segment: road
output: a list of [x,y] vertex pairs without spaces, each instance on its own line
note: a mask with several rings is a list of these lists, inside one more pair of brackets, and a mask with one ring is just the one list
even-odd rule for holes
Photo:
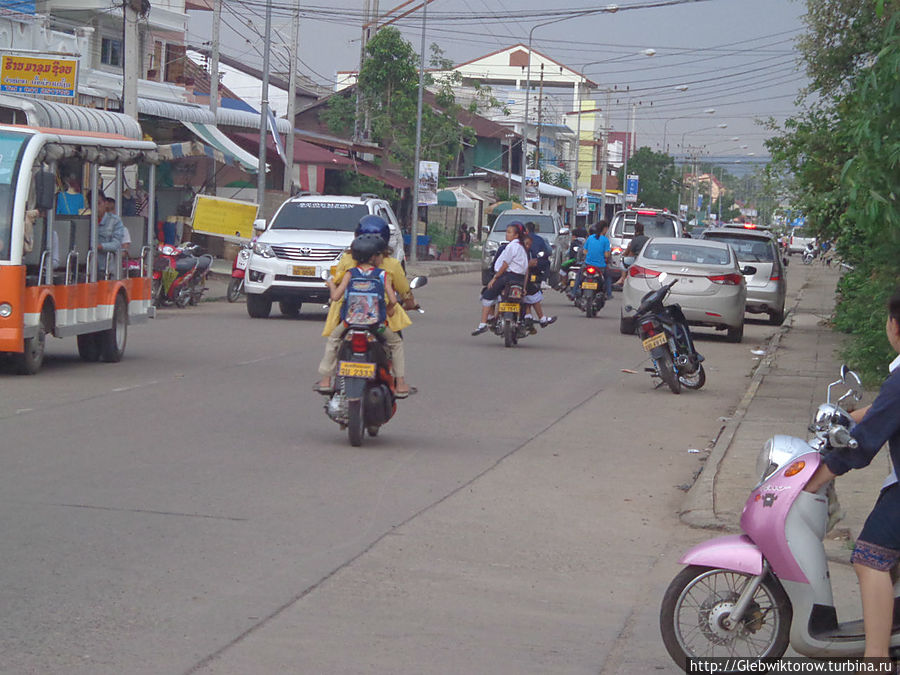
[[[517,673],[676,672],[659,639],[656,618],[661,593],[675,572],[677,553],[705,536],[680,524],[675,513],[703,457],[702,453],[742,395],[758,348],[774,328],[750,322],[740,346],[701,330],[697,347],[707,358],[708,383],[704,390],[677,395],[653,387],[648,374],[628,375],[621,368],[642,369],[638,338],[618,334],[619,295],[592,321],[551,291],[546,306],[560,321],[510,350],[494,335],[469,336],[478,318],[477,273],[436,278],[417,294],[427,311],[407,333],[409,380],[420,388],[376,438],[355,449],[322,411],[323,399],[311,391],[323,346],[321,309],[305,307],[300,319],[249,320],[242,304],[210,303],[184,310],[162,310],[157,321],[130,329],[126,357],[120,364],[83,364],[72,340],[52,340],[42,374],[29,378],[0,374],[0,421],[3,467],[0,477],[0,650],[1,673]],[[803,267],[792,266],[792,290],[803,282]]]

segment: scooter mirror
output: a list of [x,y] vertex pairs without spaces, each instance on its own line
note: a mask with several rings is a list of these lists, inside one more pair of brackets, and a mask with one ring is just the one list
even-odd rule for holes
[[859,375],[855,372],[849,369],[845,363],[841,369],[841,379],[844,385],[848,386],[856,394],[861,390],[862,384]]
[[410,288],[415,289],[419,288],[427,284],[428,280],[426,276],[417,276],[410,281]]

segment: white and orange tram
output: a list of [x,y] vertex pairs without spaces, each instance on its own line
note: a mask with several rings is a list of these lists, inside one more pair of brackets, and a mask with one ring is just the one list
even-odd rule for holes
[[[125,350],[128,326],[152,317],[151,286],[154,232],[152,227],[155,198],[155,170],[149,171],[149,214],[122,218],[130,236],[134,264],[126,264],[122,254],[98,251],[98,200],[103,189],[102,176],[115,192],[116,212],[121,215],[123,178],[130,165],[156,161],[156,143],[141,139],[139,132],[132,138],[116,134],[0,124],[0,354],[12,355],[19,373],[36,374],[43,364],[47,336],[76,337],[79,354],[84,361],[120,361]],[[63,190],[59,166],[78,167],[79,181],[89,198],[83,210],[90,215],[58,213],[58,193]]]

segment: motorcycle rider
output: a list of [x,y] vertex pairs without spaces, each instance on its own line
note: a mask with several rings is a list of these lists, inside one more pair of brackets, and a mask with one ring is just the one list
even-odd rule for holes
[[604,220],[600,220],[592,229],[592,234],[585,241],[583,248],[584,258],[581,266],[577,274],[574,287],[570,289],[569,296],[573,300],[581,295],[581,282],[584,270],[588,266],[593,266],[600,270],[606,281],[606,287],[600,291],[611,297],[611,280],[606,275],[607,264],[611,254],[611,246],[609,240],[605,235],[609,224]]
[[548,316],[544,315],[541,303],[543,298],[541,284],[550,267],[551,248],[543,238],[535,232],[536,227],[534,223],[529,221],[525,225],[526,230],[525,245],[529,253],[528,271],[528,278],[525,291],[526,295],[524,301],[533,311],[542,327],[549,326],[557,320],[557,316]]
[[472,332],[473,337],[488,331],[488,320],[497,299],[509,282],[523,284],[528,270],[528,255],[524,244],[525,234],[524,226],[519,221],[509,223],[506,232],[507,245],[497,256],[494,262],[495,275],[487,285],[481,295],[482,309],[481,320],[477,327]]
[[[402,265],[398,259],[392,256],[389,248],[390,228],[386,220],[380,216],[369,214],[361,218],[355,231],[356,237],[367,234],[380,236],[385,248],[385,253],[379,267],[386,272],[391,284],[401,303],[393,315],[388,317],[387,325],[400,339],[393,344],[389,344],[396,381],[395,397],[404,398],[417,392],[417,388],[407,385],[405,369],[405,353],[401,331],[413,323],[404,309],[415,309],[417,305]],[[322,335],[327,338],[340,322],[340,314],[343,301],[340,297],[336,302],[331,302]],[[340,284],[346,271],[357,265],[350,251],[346,251],[333,269],[333,279],[336,284]]]
[[828,453],[804,489],[814,493],[829,481],[851,469],[867,467],[886,441],[889,447],[892,471],[858,537],[851,559],[860,584],[865,637],[865,657],[888,658],[892,629],[894,598],[891,570],[900,562],[900,485],[897,481],[897,468],[900,464],[900,286],[890,299],[885,330],[889,343],[898,355],[890,365],[890,374],[872,405],[850,414],[857,423],[850,431],[859,444],[856,449],[840,448]]

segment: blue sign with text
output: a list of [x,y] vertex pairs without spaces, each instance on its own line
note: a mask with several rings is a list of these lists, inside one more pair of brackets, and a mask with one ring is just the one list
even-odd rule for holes
[[637,201],[638,188],[639,184],[639,175],[628,175],[626,178],[626,183],[625,196],[626,202],[633,202]]

